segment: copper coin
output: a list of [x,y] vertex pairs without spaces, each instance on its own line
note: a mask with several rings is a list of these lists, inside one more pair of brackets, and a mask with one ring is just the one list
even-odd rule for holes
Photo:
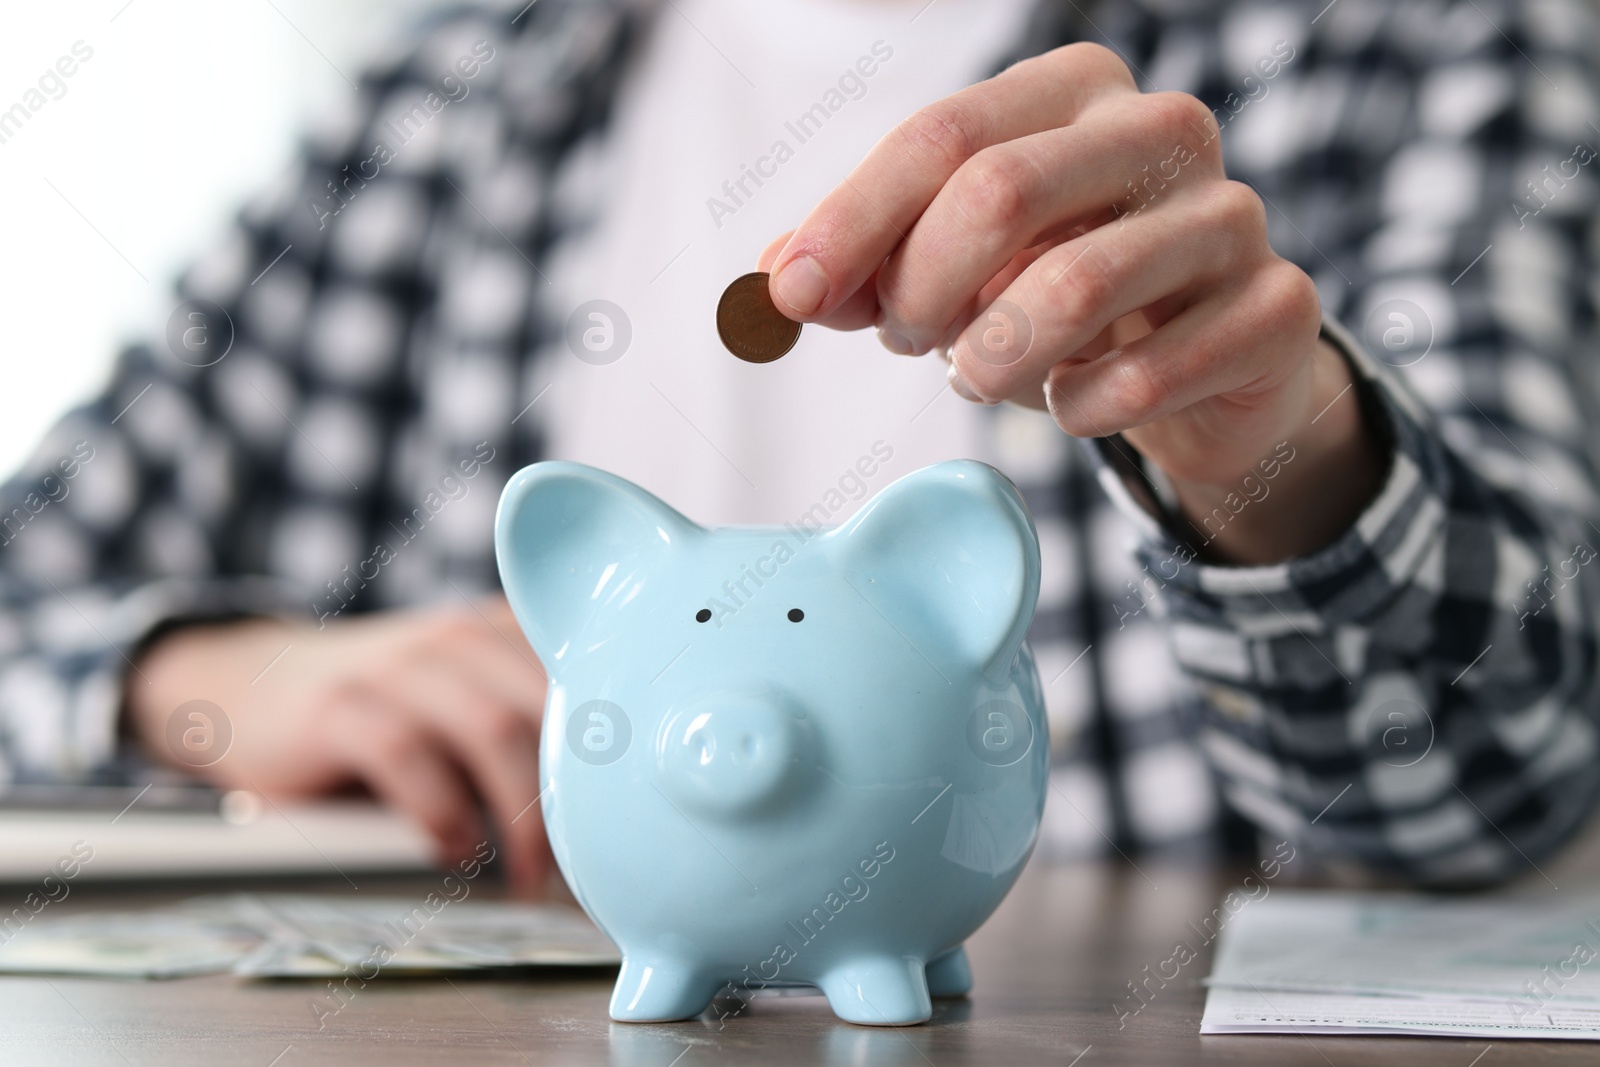
[[776,308],[770,297],[768,287],[769,273],[754,272],[739,277],[725,289],[719,301],[716,314],[718,333],[725,347],[741,360],[759,364],[772,362],[782,357],[793,347],[801,332],[801,324],[786,317]]

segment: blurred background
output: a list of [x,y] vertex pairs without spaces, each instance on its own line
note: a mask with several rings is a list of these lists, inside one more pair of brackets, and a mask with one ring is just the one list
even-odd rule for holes
[[0,203],[5,203],[5,256],[0,258],[0,308],[9,341],[0,358],[8,388],[0,391],[0,478],[9,475],[62,410],[91,396],[122,342],[159,335],[174,305],[170,284],[248,197],[266,188],[288,164],[298,132],[350,89],[345,80],[431,0],[70,0],[45,4],[5,4],[0,26],[0,112],[19,102],[77,41],[93,53],[0,148]]

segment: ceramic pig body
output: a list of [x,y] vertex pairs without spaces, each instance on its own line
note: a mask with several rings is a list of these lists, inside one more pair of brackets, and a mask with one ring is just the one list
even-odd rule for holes
[[592,468],[552,461],[523,469],[507,484],[497,518],[497,555],[509,602],[550,676],[540,765],[545,820],[555,856],[577,899],[625,955],[610,1009],[615,1020],[669,1020],[699,1015],[719,992],[740,997],[768,985],[816,984],[839,1016],[856,1023],[907,1024],[929,1018],[931,995],[964,993],[971,982],[961,944],[999,904],[1031,851],[1044,802],[1048,748],[1040,683],[1022,636],[1034,612],[1040,570],[1036,535],[1016,488],[987,465],[959,460],[924,469],[887,487],[843,527],[700,528],[636,486]]

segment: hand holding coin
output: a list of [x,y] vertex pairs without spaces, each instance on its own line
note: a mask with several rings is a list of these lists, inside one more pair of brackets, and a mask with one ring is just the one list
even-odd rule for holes
[[775,306],[769,294],[769,275],[764,272],[752,272],[739,277],[726,288],[718,304],[716,316],[719,336],[726,348],[741,360],[760,364],[772,362],[784,356],[793,346],[800,334],[802,324],[784,316]]
[[[1217,119],[1200,99],[1175,92],[1141,92],[1125,62],[1103,46],[1081,42],[1029,59],[918,112],[886,135],[780,246],[757,262],[771,272],[770,296],[787,318],[844,329],[876,326],[886,348],[904,355],[948,348],[955,390],[971,400],[1012,400],[1047,409],[1064,431],[1079,437],[1119,434],[1166,473],[1193,514],[1203,515],[1291,431],[1301,452],[1333,456],[1363,475],[1344,490],[1333,518],[1302,539],[1308,551],[1362,506],[1387,463],[1353,401],[1332,406],[1354,380],[1341,354],[1318,340],[1321,317],[1316,286],[1303,270],[1276,254],[1267,239],[1266,208],[1250,187],[1226,178]],[[1160,190],[1148,191],[1137,182],[1162,164]]]

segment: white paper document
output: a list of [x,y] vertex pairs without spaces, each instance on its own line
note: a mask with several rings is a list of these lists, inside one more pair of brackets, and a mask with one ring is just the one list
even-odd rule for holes
[[1341,892],[1282,891],[1242,907],[1220,932],[1201,1033],[1398,1033],[1600,1040],[1600,897],[1561,902]]

